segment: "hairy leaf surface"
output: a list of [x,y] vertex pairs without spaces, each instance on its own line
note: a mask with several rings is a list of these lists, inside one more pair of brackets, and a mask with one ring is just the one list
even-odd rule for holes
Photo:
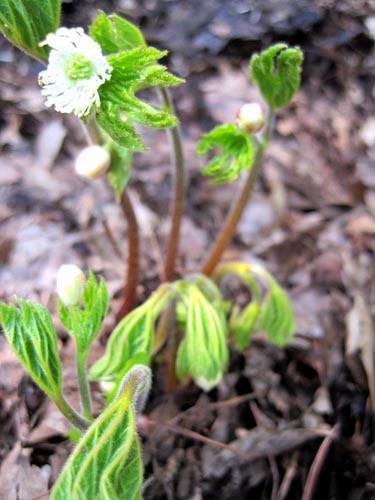
[[20,307],[18,308],[13,305],[0,304],[0,318],[6,337],[15,353],[27,371],[36,383],[49,395],[53,398],[56,394],[60,394],[61,388],[61,367],[58,353],[56,335],[48,310],[39,304],[27,301],[17,298]]
[[[143,478],[143,469],[140,451],[140,445],[136,430],[135,409],[141,399],[142,404],[148,392],[151,376],[150,369],[137,366],[132,369],[125,378],[123,384],[115,401],[105,409],[89,428],[78,443],[74,451],[65,465],[51,493],[50,500],[124,500],[139,500],[141,496],[141,490]],[[146,389],[145,397],[142,397],[142,389]]]

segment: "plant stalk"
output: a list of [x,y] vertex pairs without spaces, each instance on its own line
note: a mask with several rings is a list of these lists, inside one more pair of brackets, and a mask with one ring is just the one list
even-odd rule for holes
[[78,380],[81,399],[82,411],[84,418],[89,421],[93,421],[92,411],[92,407],[90,389],[87,377],[86,370],[86,364],[87,352],[80,352],[77,348],[76,357],[76,362],[77,376]]
[[201,268],[201,273],[210,276],[214,270],[227,246],[232,238],[240,219],[247,204],[260,168],[262,157],[270,136],[273,122],[273,110],[269,108],[268,112],[264,132],[261,139],[258,144],[253,164],[250,170],[238,197],[231,209],[217,237],[216,238],[209,254]]
[[[167,130],[170,139],[172,151],[172,159],[174,167],[174,190],[171,213],[171,226],[167,245],[163,271],[163,281],[172,281],[174,277],[175,264],[178,248],[183,211],[184,197],[184,161],[183,157],[182,144],[179,127],[176,126]],[[174,113],[174,109],[168,91],[163,87],[159,88],[164,108]]]
[[56,405],[63,415],[77,428],[82,431],[84,431],[90,426],[90,422],[88,421],[80,415],[71,407],[62,394],[61,394],[53,399]]
[[127,262],[126,283],[124,289],[122,305],[116,319],[121,320],[124,316],[132,310],[135,304],[136,296],[136,289],[138,281],[139,267],[139,228],[132,202],[125,187],[121,199],[121,207],[127,223],[128,257]]

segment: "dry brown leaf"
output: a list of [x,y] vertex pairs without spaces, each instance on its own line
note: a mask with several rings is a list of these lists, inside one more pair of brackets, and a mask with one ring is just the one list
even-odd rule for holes
[[350,358],[359,354],[363,366],[366,372],[367,379],[372,405],[375,412],[375,332],[373,322],[365,300],[362,294],[357,290],[353,292],[354,298],[354,303],[352,308],[347,315],[346,320],[347,333],[346,340],[346,356]]
[[0,500],[29,500],[40,495],[40,500],[46,500],[48,497],[48,484],[50,476],[50,465],[45,465],[41,468],[34,465],[30,465],[28,458],[22,454],[21,448],[18,443],[5,459],[2,464],[0,470]]

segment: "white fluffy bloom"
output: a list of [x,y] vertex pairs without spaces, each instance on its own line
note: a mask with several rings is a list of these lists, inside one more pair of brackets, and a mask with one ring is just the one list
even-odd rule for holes
[[48,34],[43,44],[51,47],[47,69],[39,74],[39,83],[42,87],[42,94],[47,97],[46,105],[55,107],[56,111],[63,113],[73,113],[79,117],[88,115],[94,106],[100,106],[100,101],[98,89],[103,83],[111,77],[112,68],[102,53],[100,45],[83,32],[82,28],[60,28],[54,33]]

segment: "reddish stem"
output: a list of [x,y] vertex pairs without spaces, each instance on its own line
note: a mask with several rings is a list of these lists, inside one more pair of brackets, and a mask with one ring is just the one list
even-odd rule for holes
[[134,308],[136,297],[136,289],[138,281],[139,265],[139,229],[134,209],[126,189],[124,189],[120,202],[123,213],[127,223],[127,232],[128,248],[127,265],[126,280],[124,289],[122,305],[117,316],[117,320],[121,319]]

